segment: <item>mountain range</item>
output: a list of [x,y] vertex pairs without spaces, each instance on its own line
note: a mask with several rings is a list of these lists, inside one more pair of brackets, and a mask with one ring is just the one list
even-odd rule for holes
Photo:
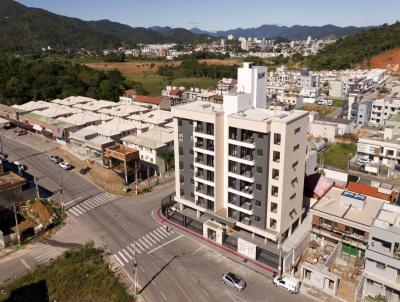
[[207,36],[195,34],[186,29],[180,28],[170,28],[162,32],[142,27],[133,27],[123,24],[107,20],[91,21],[85,21],[75,18],[67,17],[52,13],[42,9],[27,7],[13,0],[0,0],[0,50],[13,51],[25,51],[40,50],[41,48],[49,46],[54,49],[77,49],[84,48],[90,50],[98,50],[123,46],[131,46],[141,43],[189,43],[200,42],[209,38]]
[[297,26],[289,27],[273,25],[264,25],[257,28],[251,28],[245,29],[241,28],[225,31],[209,32],[194,28],[190,30],[182,28],[177,28],[154,26],[149,28],[139,27],[133,27],[108,20],[90,21],[85,21],[75,18],[67,17],[52,13],[43,9],[27,7],[13,0],[0,0],[0,51],[21,52],[38,51],[49,46],[53,49],[62,51],[66,49],[76,50],[83,48],[89,50],[100,50],[125,46],[129,47],[142,43],[196,43],[206,41],[212,37],[225,37],[231,33],[236,36],[273,38],[280,37],[292,40],[305,39],[309,36],[316,38],[334,37],[339,38],[357,33],[367,28],[347,27],[340,27],[329,25],[320,27],[314,26]]
[[241,37],[271,38],[280,37],[291,40],[305,40],[309,36],[316,38],[343,38],[343,37],[356,34],[364,30],[372,28],[373,27],[353,27],[355,26],[341,27],[329,24],[322,26],[307,26],[295,25],[290,27],[286,26],[270,25],[264,25],[253,28],[239,28],[223,31],[209,32],[211,31],[205,31],[198,28],[192,28],[191,32],[195,34],[201,34],[216,37],[226,37],[233,34],[236,38]]

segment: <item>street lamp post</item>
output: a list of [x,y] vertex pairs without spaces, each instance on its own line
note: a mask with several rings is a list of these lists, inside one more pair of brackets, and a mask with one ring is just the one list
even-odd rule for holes
[[61,168],[60,165],[58,170],[59,172],[59,185],[61,197],[61,208],[63,214],[64,212],[64,208],[63,193],[62,183],[61,172]]
[[134,242],[134,260],[133,264],[134,270],[134,295],[135,297],[139,295],[138,280],[138,265],[137,261],[136,244],[136,239]]

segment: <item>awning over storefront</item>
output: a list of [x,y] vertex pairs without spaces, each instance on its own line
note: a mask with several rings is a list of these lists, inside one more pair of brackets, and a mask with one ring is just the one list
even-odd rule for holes
[[33,124],[33,130],[35,130],[40,132],[44,129],[40,126],[35,124],[34,126]]

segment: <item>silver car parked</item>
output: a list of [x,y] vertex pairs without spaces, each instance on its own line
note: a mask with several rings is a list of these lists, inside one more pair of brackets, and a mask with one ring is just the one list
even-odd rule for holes
[[246,282],[238,276],[233,273],[229,272],[226,273],[222,275],[222,282],[227,285],[237,290],[243,290],[246,286]]

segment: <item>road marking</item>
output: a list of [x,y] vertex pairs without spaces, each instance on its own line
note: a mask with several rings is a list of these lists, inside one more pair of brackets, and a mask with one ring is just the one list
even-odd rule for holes
[[[140,245],[136,240],[136,242],[135,244],[133,243],[131,243],[131,245],[133,248],[137,248],[136,249],[139,253],[140,255],[141,251],[142,251],[146,250],[141,246]],[[136,246],[134,245],[136,244]]]
[[152,237],[158,242],[161,240],[163,239],[161,237],[161,239],[157,236],[156,236],[151,232],[148,234]]
[[64,204],[64,207],[67,206],[72,203],[81,199],[83,198],[81,196],[69,202]]
[[149,243],[149,239],[148,241],[144,235],[141,239],[149,245],[150,248],[153,244],[150,242]]
[[84,202],[86,203],[94,207],[95,207],[99,206],[92,200],[88,200]]
[[127,255],[130,259],[131,260],[133,260],[133,256],[132,256],[124,249],[122,249],[122,252]]
[[126,250],[129,250],[132,255],[135,255],[135,253],[133,249],[132,250],[129,246],[125,247],[128,249]]
[[200,247],[193,251],[192,254],[195,254],[200,251],[203,247],[204,246],[200,246]]
[[183,235],[180,235],[180,236],[173,239],[159,246],[148,252],[150,254],[166,245],[175,241],[183,237]]
[[141,266],[139,267],[143,273],[146,273],[145,269]]
[[123,255],[121,251],[118,252],[118,253],[121,258],[127,263],[130,261]]
[[114,257],[121,266],[124,266],[124,264],[119,258],[116,254],[113,255]]
[[172,231],[167,232],[164,228],[160,229],[162,230],[162,232],[168,236],[171,235]]
[[153,239],[149,234],[146,234],[145,237],[150,241],[155,244],[157,244],[158,240],[157,241],[157,242],[154,240]]
[[32,269],[30,265],[23,259],[20,259],[21,263],[29,270],[31,270]]
[[154,230],[161,236],[164,238],[168,238],[166,237],[168,236],[163,233],[158,229]]
[[72,213],[76,216],[80,216],[80,214],[72,208],[67,211],[73,212]]
[[193,282],[197,284],[199,282],[192,276],[189,277],[191,278]]
[[73,208],[75,209],[81,214],[85,213],[86,211],[87,210],[83,208],[79,205],[77,205]]
[[82,204],[79,205],[84,208],[88,211],[92,210],[93,208],[87,204],[82,203]]
[[239,301],[246,302],[248,301],[235,294],[227,290],[225,290],[225,291],[230,298],[235,302]]
[[162,238],[159,234],[157,234],[154,229],[151,233],[150,231],[150,235],[154,236],[153,237],[157,239],[157,241],[163,240],[163,236]]
[[144,241],[141,240],[143,239],[138,239],[138,240],[140,243],[141,244],[146,247],[145,248],[145,249],[142,248],[143,251],[146,251],[144,250],[150,247],[148,246],[147,245]]
[[163,292],[161,290],[160,293],[164,300],[167,300],[167,298]]
[[202,290],[206,297],[207,296],[209,299],[210,297],[210,296],[206,290],[204,289],[202,289]]

